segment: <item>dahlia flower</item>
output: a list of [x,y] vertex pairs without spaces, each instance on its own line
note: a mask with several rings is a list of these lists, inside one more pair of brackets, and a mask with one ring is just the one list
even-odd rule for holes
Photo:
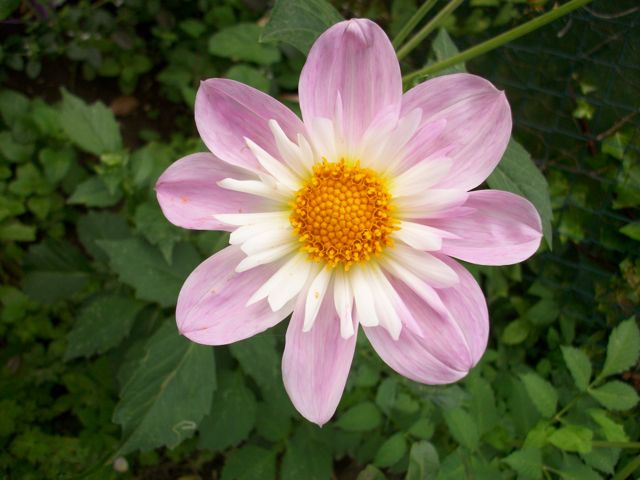
[[219,78],[202,81],[195,101],[195,120],[201,138],[211,152],[191,154],[175,162],[160,177],[156,186],[158,200],[167,219],[181,228],[230,231],[230,245],[201,263],[187,279],[178,297],[176,315],[179,331],[194,342],[218,346],[246,339],[277,324],[291,314],[282,363],[284,386],[299,413],[321,426],[331,418],[339,403],[353,358],[360,325],[375,351],[393,370],[419,383],[444,384],[460,380],[479,361],[486,347],[489,332],[488,311],[482,291],[470,273],[451,257],[483,265],[504,265],[523,261],[537,250],[541,237],[541,220],[532,203],[512,193],[493,190],[470,191],[480,185],[500,161],[511,135],[510,107],[503,92],[476,75],[456,74],[430,79],[403,94],[400,68],[390,41],[381,28],[369,20],[355,19],[338,23],[322,34],[313,45],[299,79],[300,118],[276,99],[238,82]]

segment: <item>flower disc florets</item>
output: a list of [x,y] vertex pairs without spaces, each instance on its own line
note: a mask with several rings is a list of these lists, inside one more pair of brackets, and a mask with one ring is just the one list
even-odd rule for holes
[[303,245],[302,249],[307,252],[314,261],[321,261],[332,267],[341,264],[346,271],[352,264],[369,260],[372,255],[378,255],[384,248],[393,244],[390,234],[397,229],[391,213],[391,197],[383,181],[375,171],[360,166],[359,161],[351,164],[342,159],[338,162],[329,162],[325,160],[313,167],[313,174],[296,193],[290,222]]

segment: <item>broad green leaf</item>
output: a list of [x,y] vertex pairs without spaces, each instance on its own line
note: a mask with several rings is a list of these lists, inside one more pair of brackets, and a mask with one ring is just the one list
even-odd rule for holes
[[540,413],[547,418],[551,417],[556,411],[558,397],[555,388],[547,381],[543,379],[538,375],[534,373],[527,373],[520,376],[520,377],[530,398]]
[[262,65],[270,65],[280,61],[280,53],[277,47],[270,45],[259,44],[259,39],[264,27],[251,23],[240,23],[223,29],[214,34],[210,39],[208,45],[208,53],[230,59],[234,61],[244,61],[256,63]]
[[151,337],[143,350],[143,354],[136,363],[120,393],[121,398],[115,409],[113,420],[122,426],[124,440],[118,453],[122,455],[137,450],[145,451],[162,446],[172,448],[193,435],[202,419],[209,411],[215,386],[215,370],[213,352],[211,347],[199,345],[179,335],[173,320],[168,320]]
[[221,480],[275,480],[276,476],[276,451],[252,445],[247,445],[234,451],[227,457],[222,473]]
[[[445,28],[440,28],[432,43],[431,47],[437,61],[446,60],[460,52]],[[466,67],[464,63],[460,63],[437,72],[436,76],[466,72]]]
[[493,428],[499,422],[499,416],[494,393],[490,383],[480,376],[471,376],[468,380],[467,388],[470,395],[470,399],[469,412],[473,417],[478,428],[478,432],[481,436]]
[[73,162],[75,162],[76,158],[75,150],[71,148],[56,149],[48,148],[44,148],[39,153],[38,158],[41,165],[42,165],[45,177],[53,184],[56,184],[62,180],[69,170]]
[[97,156],[107,153],[113,153],[122,150],[122,140],[118,125],[112,111],[99,101],[92,105],[87,105],[83,100],[73,95],[63,88],[60,118],[61,125],[69,139],[81,149]]
[[603,369],[598,376],[599,379],[615,374],[623,372],[636,364],[640,355],[640,332],[634,317],[622,322],[614,329],[610,335],[607,350],[607,354]]
[[114,213],[103,211],[92,211],[80,217],[77,221],[77,231],[79,239],[86,251],[96,259],[100,260],[107,261],[108,257],[103,249],[96,243],[101,240],[121,240],[131,237],[132,233],[123,216]]
[[281,41],[290,44],[306,55],[317,37],[331,26],[343,20],[341,16],[327,0],[307,0],[303,2],[296,0],[277,0],[271,13],[270,18],[260,38],[262,42]]
[[491,188],[508,191],[522,196],[531,201],[536,208],[542,220],[542,226],[545,240],[550,248],[552,247],[552,229],[551,225],[552,213],[548,183],[525,149],[515,140],[511,139],[499,164],[488,178],[487,183]]
[[640,241],[640,221],[635,221],[637,222],[632,222],[619,229],[620,232],[629,237],[635,240]]
[[65,360],[102,353],[119,344],[123,338],[128,335],[136,316],[144,305],[140,302],[126,296],[118,294],[104,294],[94,298],[81,309],[78,314],[68,338],[68,346],[65,356]]
[[119,189],[114,192],[110,192],[106,183],[101,177],[96,176],[92,176],[78,185],[68,200],[68,203],[74,205],[83,205],[89,207],[108,207],[117,204],[122,198],[122,191]]
[[435,477],[439,469],[440,462],[438,453],[432,443],[423,440],[413,444],[410,451],[409,458],[409,464],[405,480],[427,480]]
[[[7,126],[11,126],[16,119],[25,115],[28,114],[30,102],[28,97],[14,90],[5,89],[5,90],[0,91],[0,115]],[[2,20],[2,8],[0,5],[0,20]]]
[[275,338],[269,331],[230,345],[230,350],[232,354],[238,361],[246,374],[253,378],[260,388],[265,398],[268,398],[274,391],[279,390],[282,384],[281,375],[281,358],[276,348]]
[[516,319],[508,324],[502,334],[501,337],[502,342],[508,345],[516,345],[523,342],[527,337],[530,331],[531,327],[528,321],[521,319]]
[[480,436],[477,423],[471,415],[461,408],[455,408],[444,412],[443,416],[451,434],[459,444],[471,450],[475,450],[479,447]]
[[168,221],[162,212],[156,200],[142,203],[136,207],[134,217],[134,221],[138,232],[144,236],[151,244],[158,247],[167,263],[171,264],[174,245],[181,239],[183,235],[181,229],[178,229]]
[[543,470],[542,455],[540,450],[536,448],[525,448],[514,452],[502,460],[506,463],[514,470],[518,473],[519,477],[523,480],[540,480],[543,476]]
[[617,448],[595,448],[591,451],[580,455],[586,464],[604,473],[611,475],[615,474],[615,468],[620,456],[621,449]]
[[573,455],[565,455],[563,464],[559,472],[560,476],[563,480],[602,480],[602,477],[596,472]]
[[527,432],[523,448],[529,448],[540,449],[546,445],[547,445],[549,436],[555,431],[555,427],[551,426],[549,421],[545,420],[542,420]]
[[638,394],[632,386],[617,380],[613,380],[598,388],[594,389],[589,389],[588,393],[602,405],[611,410],[617,410],[624,411],[635,407],[639,399]]
[[92,274],[87,261],[80,251],[68,243],[49,240],[31,247],[25,259],[24,289],[28,296],[37,301],[44,303],[51,304],[67,298],[85,286]]
[[624,426],[617,423],[608,416],[606,411],[599,409],[590,409],[588,412],[593,419],[601,428],[602,433],[607,440],[613,442],[628,442],[629,438],[624,430]]
[[0,225],[0,240],[4,241],[31,242],[36,240],[36,226],[26,225],[19,221],[14,220]]
[[386,468],[395,464],[401,460],[407,452],[407,444],[403,433],[399,432],[390,437],[381,445],[376,454],[373,463],[380,468]]
[[363,432],[372,430],[378,427],[382,421],[382,417],[377,407],[371,402],[366,401],[356,405],[340,415],[335,424],[340,428],[347,431],[356,432]]
[[121,240],[101,240],[96,243],[107,253],[112,270],[117,273],[121,281],[133,287],[136,291],[138,298],[159,303],[162,307],[168,307],[176,304],[178,294],[181,287],[188,275],[201,260],[195,248],[191,244],[181,243],[176,245],[171,266],[166,262],[159,250],[138,238],[129,238]]
[[225,370],[218,378],[218,385],[213,398],[210,414],[203,419],[199,428],[200,435],[199,442],[199,447],[217,451],[222,451],[231,446],[235,446],[247,439],[255,424],[256,419],[257,405],[254,394],[245,384],[242,375]]
[[279,442],[284,440],[289,436],[292,424],[292,418],[294,411],[290,401],[283,390],[282,393],[278,393],[273,396],[268,396],[266,400],[258,404],[258,410],[256,424],[256,431],[262,437],[272,442]]
[[231,67],[226,73],[225,77],[245,84],[267,93],[269,93],[271,83],[266,73],[259,70],[251,66],[243,64],[239,64]]
[[361,471],[356,478],[356,480],[386,480],[386,475],[376,467],[372,465],[367,465],[364,470]]
[[329,480],[332,476],[332,455],[331,448],[323,442],[318,441],[313,431],[319,427],[307,425],[302,425],[288,442],[282,462],[280,476],[281,480]]
[[587,453],[591,451],[592,447],[591,443],[593,438],[593,432],[588,428],[576,425],[571,425],[559,428],[549,436],[549,442],[561,450],[574,452]]
[[571,374],[577,387],[581,391],[585,391],[588,387],[592,372],[592,368],[591,363],[587,355],[582,351],[576,348],[569,346],[561,346],[562,353],[565,363]]

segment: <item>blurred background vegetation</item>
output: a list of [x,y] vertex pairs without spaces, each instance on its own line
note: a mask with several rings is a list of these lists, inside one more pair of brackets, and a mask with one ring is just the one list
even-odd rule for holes
[[[295,109],[297,81],[305,56],[288,44],[258,43],[272,5],[264,0],[143,1],[135,0],[55,2],[0,0],[0,234],[0,476],[13,479],[73,478],[216,479],[455,479],[628,478],[640,464],[637,404],[640,379],[636,317],[640,312],[640,102],[640,9],[634,0],[598,1],[534,33],[468,63],[467,70],[487,77],[506,92],[514,113],[514,136],[528,150],[548,180],[553,211],[553,250],[547,245],[526,264],[501,268],[472,268],[488,297],[492,326],[489,349],[480,365],[460,384],[442,387],[421,386],[392,373],[361,338],[346,392],[335,419],[321,430],[301,419],[284,393],[279,373],[284,326],[232,346],[213,349],[191,345],[176,334],[172,316],[178,289],[194,265],[227,243],[224,234],[187,231],[172,226],[162,217],[153,192],[154,180],[172,161],[190,152],[205,150],[195,131],[192,107],[199,80],[219,76],[235,79],[272,94]],[[442,24],[461,50],[551,9],[556,2],[540,0],[469,0]],[[373,18],[393,37],[417,8],[415,0],[332,1],[340,15]],[[401,63],[406,73],[443,54],[430,46],[433,36]],[[170,373],[186,379],[191,389],[159,388]]]

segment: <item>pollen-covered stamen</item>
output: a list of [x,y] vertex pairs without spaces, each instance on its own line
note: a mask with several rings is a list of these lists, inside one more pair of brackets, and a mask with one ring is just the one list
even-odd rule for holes
[[350,164],[341,159],[338,163],[325,161],[313,166],[313,175],[307,180],[302,188],[296,192],[290,222],[303,245],[302,249],[307,252],[313,261],[322,261],[332,267],[341,264],[346,271],[355,263],[367,261],[374,255],[378,255],[384,248],[393,244],[391,233],[398,228],[391,214],[390,196],[383,181],[375,171],[360,167],[359,162]]

